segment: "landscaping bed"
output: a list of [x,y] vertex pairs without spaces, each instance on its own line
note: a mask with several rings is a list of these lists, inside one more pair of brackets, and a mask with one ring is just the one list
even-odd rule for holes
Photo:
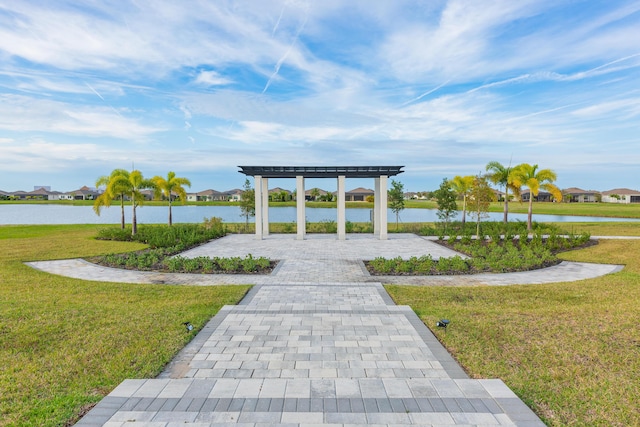
[[119,229],[111,228],[100,230],[97,238],[101,240],[136,241],[150,245],[148,249],[125,253],[116,253],[87,258],[89,262],[108,267],[144,271],[154,271],[172,273],[234,274],[270,274],[278,262],[262,257],[255,258],[250,254],[243,258],[239,257],[220,258],[198,257],[188,258],[177,255],[187,250],[225,235],[227,231],[219,218],[205,219],[202,224],[181,224],[170,227],[164,226],[140,226],[139,231],[136,235],[132,235],[130,229]]
[[555,255],[563,251],[590,246],[596,244],[586,232],[580,235],[561,236],[556,234],[545,235],[535,234],[531,237],[521,239],[517,236],[504,236],[500,235],[488,236],[484,239],[474,239],[470,235],[460,236],[453,235],[446,239],[442,238],[436,241],[440,244],[468,256],[468,258],[457,256],[445,258],[434,259],[429,255],[418,257],[412,257],[406,260],[399,257],[390,259],[379,257],[371,261],[366,261],[365,266],[371,275],[460,275],[484,273],[502,273],[534,270],[559,264],[561,260]]

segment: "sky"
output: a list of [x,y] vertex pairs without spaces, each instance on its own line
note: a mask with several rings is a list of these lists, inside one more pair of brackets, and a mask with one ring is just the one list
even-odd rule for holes
[[[640,189],[640,1],[636,0],[270,0],[148,1],[142,0],[30,1],[0,0],[0,191],[30,190],[43,184],[61,192],[95,185],[96,180],[116,168],[138,169],[148,178],[173,172],[192,181],[191,191],[240,189],[246,177],[238,172],[238,166],[342,166],[349,165],[404,166],[404,173],[396,177],[408,191],[434,190],[444,178],[484,173],[487,162],[535,164],[556,171],[558,186],[602,191],[622,187]],[[347,180],[346,188],[373,187],[373,180]],[[270,180],[270,187],[295,188],[295,180]],[[334,191],[334,179],[310,183]]]

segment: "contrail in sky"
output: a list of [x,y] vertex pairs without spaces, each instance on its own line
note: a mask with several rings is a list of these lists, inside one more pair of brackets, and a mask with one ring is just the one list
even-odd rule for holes
[[262,92],[264,94],[269,87],[272,81],[277,75],[281,66],[288,56],[292,50],[294,45],[298,40],[300,35],[304,28],[307,22],[309,13],[307,8],[307,12],[304,20],[300,26],[293,40],[284,55],[280,58],[276,64],[274,71],[268,80]]
[[400,106],[402,107],[419,100],[428,95],[438,90],[447,84],[452,80],[450,79],[436,87],[424,93],[419,96],[404,103]]
[[274,35],[280,23],[284,12],[285,7],[283,4],[280,14],[276,23],[272,31],[272,36]]
[[105,100],[91,85],[86,82],[84,82],[87,87],[92,91],[103,101],[105,101]]
[[87,87],[93,92],[104,102],[119,116],[122,117],[122,116],[118,110],[108,103],[106,101],[101,94],[96,91],[89,83],[85,82],[84,82]]

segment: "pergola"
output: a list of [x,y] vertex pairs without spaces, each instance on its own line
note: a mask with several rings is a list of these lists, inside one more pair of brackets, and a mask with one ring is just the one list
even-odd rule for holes
[[374,202],[374,233],[381,240],[387,240],[387,199],[388,177],[400,174],[404,166],[239,166],[239,172],[255,178],[255,226],[256,238],[260,239],[269,234],[268,206],[268,178],[296,178],[297,208],[297,240],[304,240],[306,231],[305,210],[305,178],[337,178],[337,234],[339,240],[346,240],[346,218],[345,183],[346,178],[373,178],[375,187]]

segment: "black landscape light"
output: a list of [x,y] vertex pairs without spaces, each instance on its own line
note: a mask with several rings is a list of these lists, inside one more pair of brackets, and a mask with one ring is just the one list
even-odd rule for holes
[[185,327],[187,332],[189,332],[193,330],[193,325],[189,322],[184,322],[183,324]]
[[446,330],[448,325],[449,325],[450,321],[447,319],[442,319],[436,322],[436,326],[439,327],[444,328],[446,332]]

